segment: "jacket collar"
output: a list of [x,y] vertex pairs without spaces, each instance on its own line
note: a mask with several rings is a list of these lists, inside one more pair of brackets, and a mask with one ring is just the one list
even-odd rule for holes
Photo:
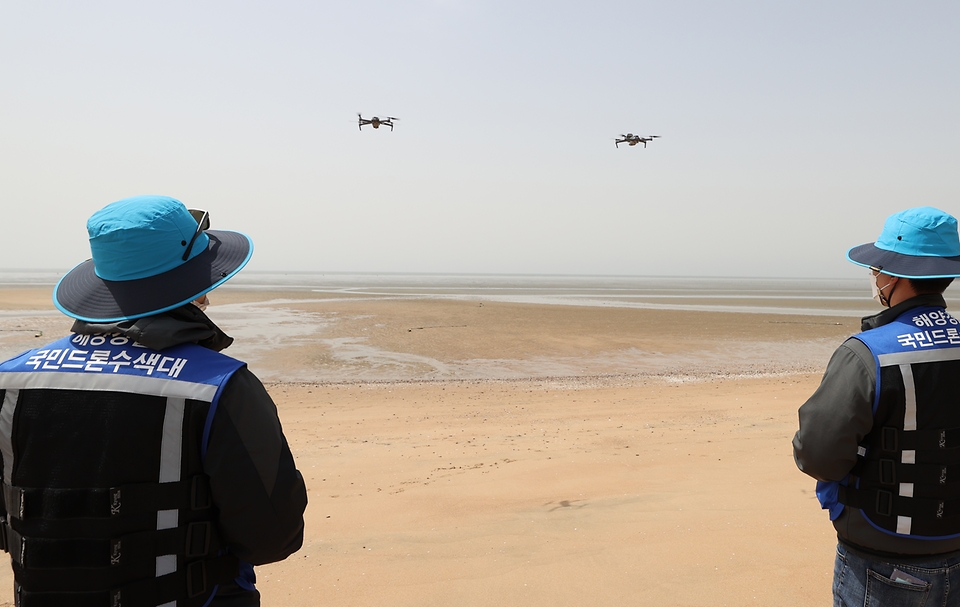
[[892,322],[902,314],[910,309],[918,307],[927,306],[946,308],[946,302],[941,294],[921,294],[900,303],[892,307],[870,316],[863,317],[861,321],[861,331],[865,331],[883,326]]
[[190,303],[173,310],[159,314],[132,320],[104,323],[94,323],[78,320],[73,323],[72,332],[79,334],[89,334],[110,333],[124,335],[151,349],[160,350],[186,343],[194,343],[218,352],[226,348],[234,342],[233,338],[229,337],[198,308]]

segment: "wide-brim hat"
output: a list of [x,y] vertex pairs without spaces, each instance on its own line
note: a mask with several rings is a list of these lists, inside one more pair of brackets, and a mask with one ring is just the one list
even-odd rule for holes
[[878,241],[850,248],[846,257],[853,263],[880,271],[891,276],[916,279],[960,277],[960,238],[957,220],[951,215],[933,207],[920,207],[899,212],[888,217]]
[[162,196],[139,196],[111,203],[93,215],[87,222],[92,258],[81,263],[63,276],[54,289],[53,298],[55,306],[70,317],[89,322],[115,322],[159,314],[191,302],[228,280],[247,264],[253,253],[253,241],[243,233],[209,229],[209,214],[189,211],[179,200]]

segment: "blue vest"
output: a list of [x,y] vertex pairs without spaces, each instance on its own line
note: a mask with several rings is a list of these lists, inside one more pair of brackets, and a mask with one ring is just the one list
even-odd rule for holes
[[[54,584],[63,592],[79,592],[106,598],[106,604],[156,604],[203,605],[213,598],[217,584],[234,578],[238,564],[219,554],[208,482],[201,469],[218,400],[228,380],[245,363],[191,343],[156,352],[124,336],[74,334],[0,364],[0,442],[4,499],[9,522],[3,525],[4,546],[12,555],[19,604],[58,604]],[[57,471],[74,467],[69,474]]]
[[919,307],[907,311],[891,323],[856,335],[873,353],[876,369],[876,380],[873,407],[874,425],[858,449],[858,463],[843,483],[818,483],[818,495],[825,508],[831,508],[831,518],[835,519],[844,505],[858,508],[869,523],[884,533],[918,539],[944,539],[960,537],[960,322],[940,307]]

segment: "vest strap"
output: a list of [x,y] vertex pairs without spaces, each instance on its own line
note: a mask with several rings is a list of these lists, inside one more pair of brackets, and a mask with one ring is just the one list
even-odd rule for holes
[[59,489],[15,487],[3,482],[2,488],[4,503],[11,516],[20,520],[35,519],[109,518],[120,516],[150,513],[158,510],[181,509],[199,510],[211,507],[209,480],[205,475],[198,475],[184,481],[169,483],[147,483],[123,485],[111,488]]
[[960,479],[960,449],[952,449],[950,450],[917,450],[912,453],[913,464],[901,466],[902,453],[893,454],[872,452],[866,457],[859,457],[857,462],[850,472],[856,476],[865,476],[859,472],[881,460],[892,459],[898,466],[898,475],[910,466],[949,466],[954,472],[954,478]]
[[883,427],[873,445],[887,452],[895,452],[905,450],[923,450],[943,452],[945,450],[960,449],[960,428],[916,430],[906,431],[892,427]]
[[921,484],[929,487],[945,498],[960,497],[960,465],[954,464],[949,465],[932,463],[900,464],[891,459],[881,459],[873,461],[866,461],[862,460],[851,470],[851,474],[862,479],[892,487],[899,483],[908,483]]
[[881,516],[889,516],[894,515],[916,517],[925,517],[930,520],[940,520],[960,516],[960,499],[900,498],[891,491],[870,489],[857,489],[849,487],[840,486],[838,494],[839,502],[847,506],[865,511],[870,514],[877,514]]
[[23,537],[20,533],[4,524],[11,557],[16,564],[25,569],[80,568],[90,569],[105,568],[127,568],[144,563],[153,567],[154,557],[172,554],[184,554],[188,559],[202,557],[219,548],[211,523],[207,521],[200,521],[181,527],[165,530],[140,532],[109,539],[58,539],[31,537]]
[[156,578],[150,578],[107,591],[89,592],[39,592],[27,591],[21,585],[15,588],[17,607],[154,607],[159,604],[208,595],[216,585],[234,580],[239,576],[239,560],[231,554],[190,563],[182,570]]

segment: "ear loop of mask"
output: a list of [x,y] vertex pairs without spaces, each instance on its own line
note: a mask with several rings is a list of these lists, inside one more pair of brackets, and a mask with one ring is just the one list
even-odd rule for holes
[[[890,307],[890,295],[891,297],[894,289],[891,289],[890,293],[885,295],[882,291],[895,283],[889,283],[882,288],[882,289],[877,286],[877,279],[880,273],[879,270],[871,267],[868,271],[870,276],[871,282],[872,298],[885,307]],[[879,272],[876,274],[872,273],[875,271]]]
[[890,291],[885,295],[881,293],[881,297],[885,300],[883,304],[887,307],[891,307],[891,303],[892,295],[895,289],[897,283],[893,282],[889,282],[884,288],[889,285],[891,287]]

